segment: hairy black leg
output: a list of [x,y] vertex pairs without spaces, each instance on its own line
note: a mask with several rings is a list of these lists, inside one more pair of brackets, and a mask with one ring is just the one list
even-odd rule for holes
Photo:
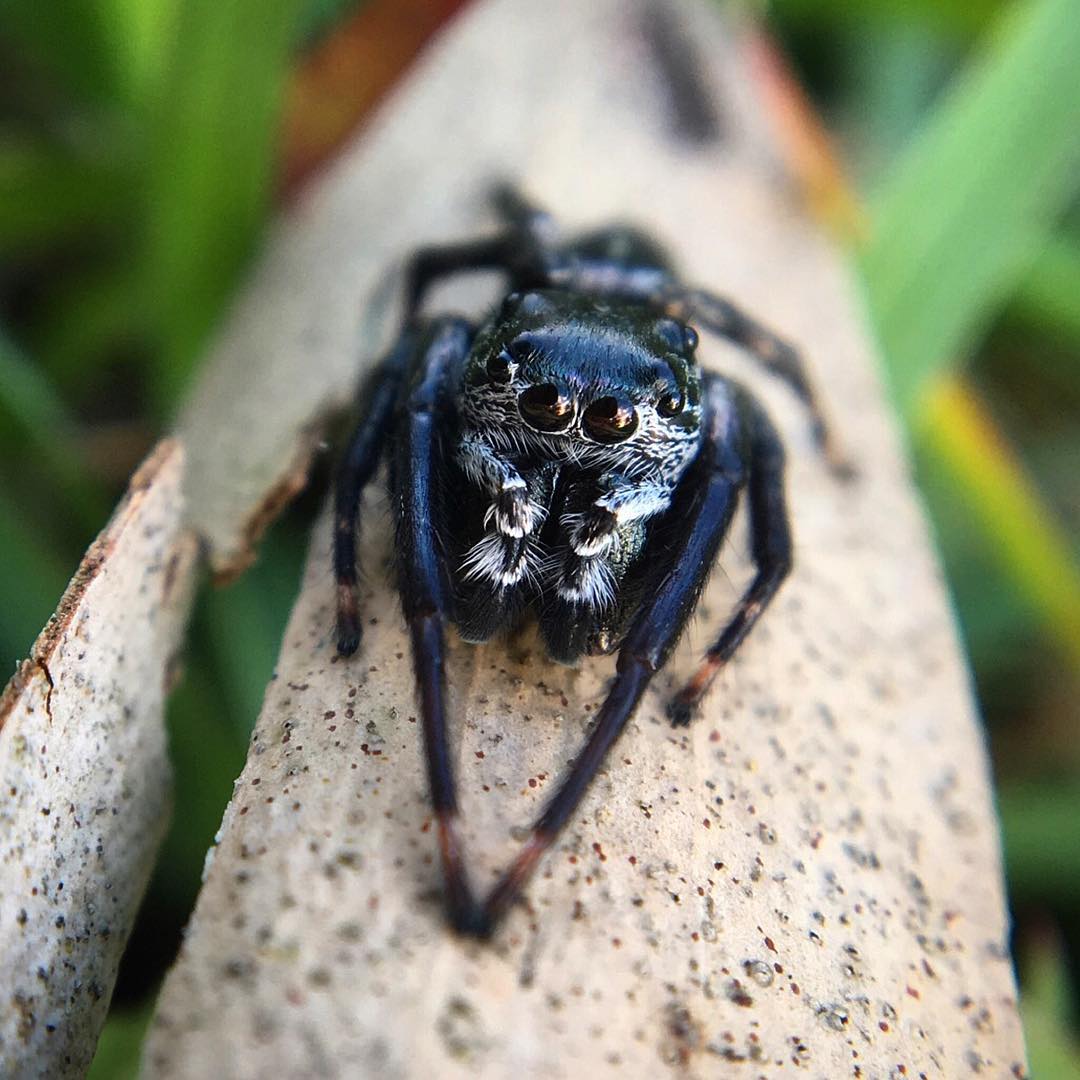
[[663,535],[663,543],[645,551],[644,559],[654,559],[655,584],[635,616],[619,654],[615,679],[599,712],[593,731],[567,776],[532,829],[532,834],[512,865],[493,888],[484,905],[478,933],[489,935],[576,809],[611,748],[630,719],[653,675],[663,666],[683,630],[731,523],[743,477],[740,453],[740,418],[734,404],[730,384],[714,376],[706,386],[705,437],[700,455],[678,492],[666,519],[674,526]]
[[765,413],[752,399],[744,398],[751,449],[749,469],[748,496],[753,557],[757,572],[735,611],[692,678],[675,696],[669,706],[669,715],[674,725],[688,725],[693,710],[707,690],[721,667],[729,660],[752,629],[790,571],[792,563],[792,542],[784,492],[784,452],[779,437]]
[[512,232],[529,240],[541,247],[547,247],[553,242],[557,231],[554,219],[550,213],[527,198],[520,189],[510,182],[502,181],[493,186],[491,196],[496,211]]
[[516,257],[513,238],[505,235],[483,240],[420,249],[411,256],[406,269],[405,318],[406,326],[416,317],[428,289],[439,279],[462,272],[492,269],[509,271]]
[[727,339],[743,348],[772,374],[786,383],[810,413],[814,440],[837,475],[849,478],[852,474],[852,466],[844,457],[836,443],[806,372],[801,355],[792,345],[780,338],[729,301],[704,290],[693,290],[675,286],[668,289],[658,298],[666,313],[686,323],[693,323]]
[[357,591],[357,539],[362,492],[374,473],[380,461],[399,395],[406,364],[415,347],[414,336],[406,332],[376,371],[360,396],[368,405],[353,434],[340,464],[336,479],[333,545],[333,560],[336,583],[337,629],[337,647],[340,655],[349,656],[358,648],[361,636]]
[[424,734],[426,762],[433,807],[437,819],[447,907],[451,924],[461,932],[475,932],[477,909],[467,878],[462,849],[457,833],[457,797],[448,743],[444,667],[445,651],[444,628],[447,608],[443,567],[436,537],[440,531],[441,510],[434,481],[442,452],[441,442],[451,378],[468,352],[472,330],[462,320],[445,318],[434,321],[422,334],[417,344],[417,362],[408,384],[404,415],[395,445],[395,476],[401,601],[410,634]]

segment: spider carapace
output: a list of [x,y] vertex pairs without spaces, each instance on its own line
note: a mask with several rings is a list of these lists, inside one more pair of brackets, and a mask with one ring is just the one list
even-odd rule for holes
[[[448,918],[459,933],[487,937],[575,809],[655,674],[668,658],[690,615],[729,527],[741,491],[747,496],[755,576],[692,678],[670,701],[672,723],[685,725],[715,675],[745,639],[790,570],[793,552],[783,489],[784,450],[766,414],[750,394],[732,380],[697,367],[695,325],[735,342],[791,387],[810,411],[816,441],[828,451],[826,428],[795,350],[723,298],[679,283],[660,247],[635,229],[615,226],[560,244],[548,216],[507,188],[495,196],[503,226],[491,239],[417,251],[409,264],[404,329],[361,397],[365,412],[344,454],[337,481],[334,544],[339,652],[350,655],[360,646],[356,553],[361,491],[387,450],[396,520],[399,589],[412,647],[433,808],[437,818]],[[553,659],[572,664],[583,655],[618,651],[615,677],[589,737],[513,864],[484,899],[472,892],[457,831],[457,799],[447,737],[444,674],[444,626],[452,621],[467,641],[484,642],[531,609]],[[481,268],[501,270],[512,289],[490,317],[478,326],[456,316],[420,316],[427,287],[443,276]]]

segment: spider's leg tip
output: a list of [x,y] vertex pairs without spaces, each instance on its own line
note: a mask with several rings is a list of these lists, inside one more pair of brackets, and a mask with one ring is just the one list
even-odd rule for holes
[[454,931],[462,937],[480,941],[488,941],[492,935],[494,926],[487,913],[474,902],[458,903],[450,905],[448,911],[448,918]]
[[673,727],[689,727],[693,714],[693,705],[680,697],[676,697],[668,704],[667,713],[670,722]]
[[356,653],[359,647],[361,636],[360,628],[358,627],[339,628],[337,636],[337,653],[343,657],[349,657]]

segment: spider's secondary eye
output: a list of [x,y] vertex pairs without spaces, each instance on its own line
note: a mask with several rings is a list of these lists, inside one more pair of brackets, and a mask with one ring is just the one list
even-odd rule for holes
[[676,392],[669,392],[660,399],[657,406],[659,412],[662,416],[669,417],[675,416],[682,411],[684,404],[684,399],[682,395]]
[[696,330],[691,326],[685,326],[683,333],[683,340],[684,348],[689,352],[693,352],[697,347],[699,343],[699,336]]
[[657,321],[654,328],[656,333],[670,349],[678,351],[684,347],[685,337],[683,326],[675,320],[670,318],[664,318]]
[[520,363],[526,362],[534,353],[534,346],[528,339],[518,339],[510,342],[505,348],[513,362]]
[[511,357],[504,351],[487,358],[486,373],[492,381],[504,383],[510,381],[510,373]]

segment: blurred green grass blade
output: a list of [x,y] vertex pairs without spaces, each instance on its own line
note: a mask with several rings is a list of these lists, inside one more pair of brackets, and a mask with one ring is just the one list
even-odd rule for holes
[[850,0],[772,0],[770,18],[782,18],[793,22],[804,21],[820,34],[822,22],[831,21],[844,27],[870,24],[919,24],[930,32],[959,34],[977,31],[983,28],[987,20],[1001,10],[1011,0],[862,0],[856,5]]
[[154,886],[187,911],[198,893],[204,862],[245,759],[247,739],[230,721],[230,712],[215,674],[216,659],[201,638],[195,637],[188,669],[168,700],[168,722],[170,757],[173,766],[175,811],[154,872]]
[[127,258],[118,256],[107,262],[69,271],[40,301],[28,331],[28,339],[33,341],[33,352],[62,393],[82,392],[100,377],[103,361],[127,350],[136,351],[146,340],[148,332],[146,312],[141,304],[137,278]]
[[73,152],[8,133],[0,133],[0,259],[33,254],[118,217],[126,197],[122,163],[83,159]]
[[1048,243],[1035,260],[1014,297],[1014,305],[1020,315],[1032,324],[1069,337],[1071,341],[1080,346],[1080,244],[1058,238]]
[[18,439],[20,455],[28,454],[53,488],[52,498],[59,502],[62,498],[88,530],[103,528],[110,507],[101,486],[85,471],[75,440],[75,425],[64,404],[43,372],[0,331],[0,438],[6,444]]
[[1048,508],[1044,505],[981,408],[959,380],[945,377],[936,380],[924,396],[924,407],[915,433],[921,450],[933,455],[945,474],[953,479],[954,497],[964,504],[996,553],[1003,570],[1031,605],[1076,671],[1080,671],[1080,575],[1069,542]]
[[5,682],[16,661],[27,655],[33,642],[54,610],[75,566],[65,566],[62,559],[43,543],[33,524],[26,519],[21,507],[0,488],[0,598],[0,667]]
[[19,424],[24,430],[26,436],[37,443],[36,449],[50,451],[50,433],[69,434],[72,427],[65,405],[53,389],[47,378],[4,332],[0,329],[0,407],[10,415],[10,422]]
[[160,409],[168,409],[185,380],[194,358],[220,312],[251,249],[267,210],[279,124],[279,116],[299,0],[267,4],[261,0],[189,0],[177,8],[163,75],[149,112],[148,125],[153,133],[146,208],[145,266],[149,308],[158,318],[159,355],[154,388]]
[[883,346],[892,385],[902,410],[910,416],[923,385],[965,353],[1001,300],[1013,289],[1080,184],[1080,78],[1077,74],[1080,28],[1076,0],[1025,0],[1008,9],[984,47],[889,174],[872,205],[874,229],[861,258],[870,305]]
[[96,1052],[87,1075],[87,1080],[134,1080],[139,1074],[142,1044],[153,1012],[154,1000],[152,996],[142,1005],[133,1009],[111,1009],[100,1036]]
[[107,47],[114,58],[115,83],[117,92],[133,103],[142,98],[152,86],[161,71],[162,59],[168,46],[169,35],[177,8],[185,0],[94,0],[94,5],[101,15],[101,24]]
[[299,587],[306,543],[305,533],[282,523],[262,543],[259,560],[235,582],[209,592],[200,604],[197,626],[203,638],[212,646],[218,671],[217,687],[224,700],[238,736],[245,744],[261,709],[268,684],[271,680],[295,595]]
[[849,132],[844,139],[845,159],[851,162],[857,176],[880,176],[884,164],[892,161],[918,128],[943,81],[955,62],[955,47],[951,41],[928,33],[923,25],[896,25],[878,19],[868,19],[854,26],[844,22],[848,40],[846,73],[850,103],[842,114],[842,122]]
[[297,40],[301,43],[313,43],[321,37],[333,31],[334,27],[350,17],[367,3],[367,0],[307,0],[301,5],[300,18],[297,27]]
[[1022,901],[1052,897],[1057,903],[1075,903],[1080,900],[1080,780],[1057,782],[1016,782],[1004,785],[998,793],[998,807],[1001,820],[1008,875],[1015,895]]
[[16,43],[22,60],[36,68],[43,69],[74,95],[101,101],[113,96],[117,85],[116,54],[109,46],[102,6],[98,0],[5,0],[0,7],[3,17],[2,27],[5,37]]
[[1076,987],[1071,984],[1069,966],[1063,944],[1056,934],[1049,933],[1035,942],[1022,972],[1023,990],[1020,1003],[1031,1076],[1040,1080],[1075,1080],[1080,1054],[1080,1043],[1071,1027],[1071,1019],[1075,1012]]

